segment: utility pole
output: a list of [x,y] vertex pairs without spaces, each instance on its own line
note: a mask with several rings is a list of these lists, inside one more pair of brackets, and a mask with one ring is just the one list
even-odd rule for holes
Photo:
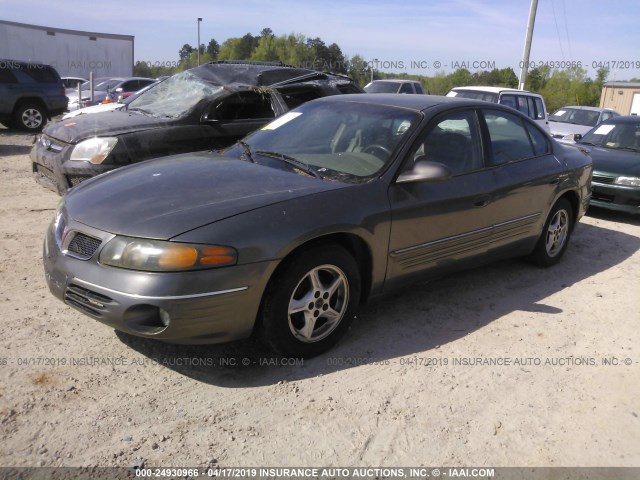
[[536,14],[537,8],[538,0],[532,0],[529,16],[523,56],[523,60],[521,66],[519,85],[519,90],[524,90],[528,70],[531,46]]
[[202,20],[202,18],[197,18],[197,29],[198,33],[197,38],[197,64],[199,67],[200,63],[200,24]]

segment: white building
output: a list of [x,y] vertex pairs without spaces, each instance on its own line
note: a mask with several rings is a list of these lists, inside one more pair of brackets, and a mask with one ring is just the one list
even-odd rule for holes
[[33,25],[0,20],[0,59],[6,59],[37,62],[52,65],[61,76],[72,76],[88,78],[91,71],[95,77],[132,76],[134,57],[134,36],[88,32]]

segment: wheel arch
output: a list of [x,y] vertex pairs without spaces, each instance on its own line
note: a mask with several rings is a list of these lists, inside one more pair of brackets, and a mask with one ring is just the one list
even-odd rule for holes
[[46,115],[47,119],[50,119],[50,114],[46,104],[41,98],[37,97],[23,97],[16,102],[14,106],[13,113],[14,115],[21,106],[25,104],[36,104],[42,108],[44,114]]
[[347,251],[354,258],[359,270],[361,286],[360,304],[364,303],[367,299],[371,290],[373,274],[373,268],[372,253],[370,248],[366,241],[356,234],[344,232],[338,233],[331,233],[310,239],[302,243],[287,253],[272,272],[267,281],[258,312],[253,331],[254,335],[262,328],[262,314],[266,293],[271,286],[271,284],[299,253],[307,249],[325,245],[336,245],[341,247]]
[[565,192],[556,199],[552,206],[556,204],[560,199],[566,199],[570,203],[572,211],[571,213],[572,217],[572,230],[574,229],[576,224],[578,220],[578,214],[580,207],[580,201],[579,196],[574,190],[570,190]]

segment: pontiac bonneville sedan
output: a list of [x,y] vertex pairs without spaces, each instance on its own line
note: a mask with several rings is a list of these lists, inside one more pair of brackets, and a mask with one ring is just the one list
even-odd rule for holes
[[161,158],[115,170],[77,185],[63,199],[44,241],[44,263],[47,281],[54,295],[95,320],[130,334],[176,343],[216,343],[258,335],[279,354],[311,357],[327,350],[346,332],[360,303],[399,287],[505,257],[528,256],[541,266],[551,266],[562,258],[574,226],[586,210],[590,196],[591,158],[579,149],[558,144],[531,120],[513,109],[479,101],[421,95],[358,94],[327,97],[304,104],[278,118],[221,153],[201,152]]

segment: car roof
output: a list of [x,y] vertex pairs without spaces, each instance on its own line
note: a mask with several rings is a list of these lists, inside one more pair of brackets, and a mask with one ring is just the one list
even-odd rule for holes
[[420,83],[419,81],[407,79],[376,79],[369,83],[383,82],[404,83]]
[[366,94],[357,94],[335,95],[313,100],[315,102],[340,102],[363,103],[375,105],[380,105],[411,109],[417,111],[422,111],[434,107],[449,104],[455,104],[462,107],[467,106],[484,106],[492,108],[501,108],[500,104],[469,99],[460,99],[452,97],[433,95],[380,94],[364,93]]
[[601,123],[612,124],[633,124],[640,125],[640,116],[636,115],[630,115],[626,116],[621,116],[613,117]]
[[276,62],[217,61],[205,64],[189,70],[194,74],[214,84],[220,85],[241,84],[253,86],[272,86],[314,80],[352,81],[347,76],[287,65]]
[[480,91],[494,93],[501,93],[505,92],[512,93],[524,93],[528,94],[539,95],[539,94],[532,92],[524,90],[520,90],[506,87],[484,86],[466,86],[462,87],[455,87],[450,90],[455,91],[465,90],[476,91]]
[[576,106],[568,105],[558,109],[558,110],[571,109],[585,110],[602,112],[607,111],[615,111],[613,110],[608,108],[604,108],[588,106]]

